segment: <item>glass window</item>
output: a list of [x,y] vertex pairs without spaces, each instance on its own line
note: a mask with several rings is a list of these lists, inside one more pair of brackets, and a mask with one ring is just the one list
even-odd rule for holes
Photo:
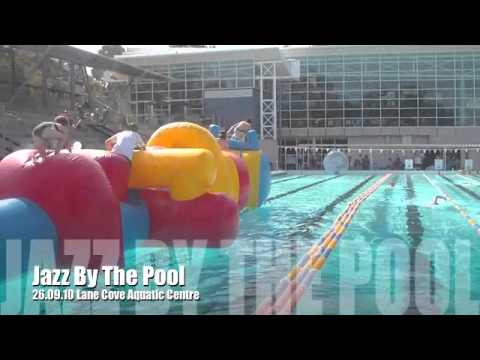
[[175,82],[171,82],[170,85],[170,89],[173,90],[184,90],[185,88],[185,82],[183,81],[177,81]]
[[327,108],[328,109],[342,109],[343,107],[343,102],[338,100],[330,100],[326,102]]
[[293,128],[306,128],[307,126],[307,121],[306,119],[302,120],[293,120],[293,118],[292,117],[291,126]]
[[406,118],[413,117],[417,118],[417,110],[416,108],[414,109],[400,109],[400,117],[404,118],[405,116]]
[[343,73],[343,66],[341,62],[339,63],[332,63],[328,62],[326,71],[329,73]]
[[407,117],[405,118],[401,118],[400,121],[400,126],[408,126],[412,127],[417,126],[417,121],[416,117]]
[[363,84],[363,89],[367,90],[371,90],[380,89],[380,82],[378,81],[364,81]]
[[220,63],[220,71],[221,77],[222,79],[226,79],[235,78],[236,76],[236,63],[234,62],[222,62],[224,63]]
[[138,83],[137,86],[137,91],[139,92],[152,91],[152,84],[150,83]]
[[291,118],[294,119],[306,119],[307,117],[307,112],[305,111],[292,111],[291,114]]
[[253,79],[238,79],[238,84],[236,85],[240,88],[252,88],[253,86]]
[[379,63],[377,62],[373,62],[364,64],[365,66],[365,71],[368,72],[378,72],[380,68]]
[[146,93],[138,93],[138,101],[152,101],[153,99],[151,91],[150,93],[144,92]]
[[403,108],[417,108],[418,104],[417,103],[417,99],[412,99],[404,100],[406,99],[401,99],[400,102],[400,107]]
[[420,118],[419,121],[419,126],[436,126],[436,119],[434,118]]
[[345,121],[345,126],[348,127],[361,127],[362,125],[362,118],[360,117],[356,118],[346,118]]
[[399,113],[398,115],[399,110],[397,109],[384,109],[382,108],[381,112],[381,116],[384,117],[389,117],[394,118],[398,117]]
[[341,118],[328,118],[327,121],[327,127],[343,127],[343,119]]
[[311,127],[320,128],[325,127],[325,122],[324,118],[319,118],[315,119],[310,119],[310,125]]
[[203,96],[203,91],[201,90],[187,90],[187,98],[189,99],[193,99],[202,98]]
[[380,108],[380,100],[364,100],[363,103],[363,107],[366,108]]
[[156,91],[167,91],[168,89],[168,83],[166,82],[155,82],[153,85],[153,90]]
[[170,97],[173,99],[184,99],[185,97],[185,91],[171,91],[170,93]]
[[312,109],[325,109],[325,102],[323,101],[311,101],[309,104],[309,108]]
[[361,82],[359,81],[357,82],[345,82],[344,87],[345,85],[345,90],[361,90]]
[[381,67],[382,75],[383,77],[383,73],[390,72],[394,72],[395,74],[398,70],[398,66],[397,62],[386,62],[386,61],[381,63]]
[[205,83],[205,88],[208,89],[218,89],[220,84],[219,85],[219,80],[206,80]]
[[380,117],[380,110],[378,109],[364,109],[363,112],[363,116],[366,117]]
[[230,79],[226,80],[221,80],[221,88],[227,89],[231,89],[236,88],[236,80],[234,79]]
[[419,80],[418,83],[418,87],[424,89],[436,89],[436,87],[435,80]]
[[202,89],[202,81],[188,81],[187,84],[187,88],[190,89]]
[[349,90],[345,89],[347,90],[344,93],[344,98],[347,99],[361,99],[362,97],[362,91],[358,90]]
[[399,125],[399,118],[397,117],[382,117],[382,126],[387,127],[398,127]]
[[362,117],[362,111],[361,109],[358,109],[354,110],[345,110],[345,117],[348,118],[357,118]]
[[453,80],[439,80],[437,84],[438,88],[442,88],[451,89],[455,87],[455,81]]
[[305,101],[306,99],[307,94],[302,92],[300,93],[291,93],[290,97],[292,101]]
[[326,98],[326,94],[323,92],[310,92],[309,95],[309,99],[312,100],[322,100]]
[[381,84],[381,88],[384,89],[391,89],[395,90],[398,89],[399,85],[398,81],[384,81],[382,80]]
[[291,109],[294,110],[303,110],[307,108],[306,103],[305,101],[294,101],[296,102],[291,102]]
[[344,103],[344,107],[347,109],[353,109],[362,108],[362,102],[361,98],[356,100],[350,99],[345,101]]
[[348,73],[359,73],[362,71],[362,67],[361,63],[346,63],[345,66],[345,72]]
[[364,123],[364,127],[379,127],[380,125],[380,118],[369,118],[365,117],[364,120],[363,125]]
[[327,110],[326,112],[326,116],[328,119],[335,118],[343,118],[343,110]]
[[313,111],[310,111],[309,113],[311,121],[313,119],[324,119],[326,114],[325,110],[321,111],[317,110]]
[[[438,126],[455,126],[455,121],[453,117],[445,118],[440,118],[439,116],[438,121]],[[462,124],[462,119],[458,119],[457,120],[457,126],[469,126],[473,125],[473,123],[472,119],[468,119],[470,120],[470,124],[469,125],[465,124],[469,122],[467,119],[466,123]],[[459,120],[460,120],[460,124],[459,125]]]
[[219,66],[218,62],[209,62],[204,64],[204,78],[207,79],[218,78],[219,76]]
[[419,116],[422,117],[431,117],[435,118],[436,116],[436,108],[419,108]]

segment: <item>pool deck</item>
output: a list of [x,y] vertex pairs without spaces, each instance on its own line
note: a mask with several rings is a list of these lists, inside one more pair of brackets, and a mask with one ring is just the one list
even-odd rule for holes
[[[369,174],[383,174],[387,173],[398,174],[444,174],[468,174],[461,171],[462,170],[453,171],[449,171],[441,170],[443,171],[435,170],[348,170],[339,172],[340,175],[346,175]],[[282,172],[284,174],[299,175],[329,175],[331,174],[323,170],[290,170]],[[477,172],[473,171],[469,174],[477,174]]]

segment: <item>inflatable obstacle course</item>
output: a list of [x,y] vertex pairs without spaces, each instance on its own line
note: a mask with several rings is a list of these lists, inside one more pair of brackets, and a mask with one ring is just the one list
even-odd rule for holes
[[[65,255],[65,240],[76,242],[79,246],[94,239],[103,241],[118,256],[112,256],[108,264],[123,265],[123,251],[137,246],[139,239],[159,240],[170,246],[179,246],[174,240],[182,240],[180,244],[191,246],[224,247],[232,243],[236,236],[239,224],[239,212],[244,206],[260,207],[268,195],[270,184],[269,160],[258,148],[223,150],[210,131],[193,123],[182,122],[169,124],[158,129],[149,139],[145,150],[135,151],[131,163],[124,157],[104,150],[80,149],[49,156],[41,163],[33,163],[34,150],[20,150],[9,155],[0,162],[0,243],[4,243],[6,238],[20,238],[26,242],[37,238],[53,239],[57,245],[57,261],[60,265],[70,266],[72,262],[71,256]],[[89,267],[107,265],[101,256],[94,256],[91,249]],[[20,218],[23,224],[21,229],[14,226]]]

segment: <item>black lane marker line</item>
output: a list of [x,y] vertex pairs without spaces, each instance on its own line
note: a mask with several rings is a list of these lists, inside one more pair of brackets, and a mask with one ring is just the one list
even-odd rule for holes
[[[410,267],[409,274],[410,282],[410,303],[406,313],[409,314],[421,314],[416,304],[415,297],[415,266],[416,252],[419,245],[421,243],[424,232],[424,228],[422,222],[418,206],[414,205],[407,205],[406,210],[406,215],[407,221],[406,221],[408,236],[410,237],[411,241],[409,245]],[[411,177],[411,175],[406,175],[406,194],[407,201],[411,200],[415,198],[415,191]]]
[[271,185],[277,184],[279,183],[286,182],[291,180],[295,180],[296,179],[311,176],[309,175],[300,175],[302,176],[298,176],[289,178],[276,181],[272,182]]
[[265,202],[266,203],[273,201],[278,199],[307,189],[325,182],[336,179],[344,175],[339,175],[329,178],[320,180],[302,187],[283,193],[267,199]]
[[341,202],[346,200],[352,196],[361,188],[377,176],[373,175],[363,180],[352,188],[339,196],[316,214],[301,224],[299,229],[289,234],[288,237],[302,234],[303,235],[310,235],[314,227],[318,227],[321,221],[326,214],[333,211],[336,206]]
[[457,184],[452,180],[442,175],[439,175],[439,176],[452,184],[456,187],[464,192],[477,200],[480,200],[480,196],[471,190],[461,185]]

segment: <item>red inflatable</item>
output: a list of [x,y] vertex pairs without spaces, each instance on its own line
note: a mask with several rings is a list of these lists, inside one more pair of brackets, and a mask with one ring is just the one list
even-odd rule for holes
[[78,152],[80,154],[90,157],[99,163],[108,179],[113,190],[117,197],[120,201],[125,201],[127,198],[129,177],[130,173],[130,162],[123,156],[102,150],[93,150],[85,149]]
[[228,156],[233,160],[236,166],[238,175],[239,183],[239,209],[243,209],[247,204],[250,190],[250,179],[247,167],[244,161],[236,154],[227,152]]
[[200,245],[190,240],[207,240],[207,247],[225,247],[232,243],[238,231],[239,222],[238,205],[225,195],[207,193],[191,201],[176,201],[171,198],[168,191],[156,190],[142,190],[140,194],[146,205],[149,212],[150,222],[150,240],[160,240],[168,244],[177,239],[188,240],[192,246]]
[[[69,239],[78,242],[78,250],[88,249],[88,255],[92,255],[91,239],[110,240],[109,247],[111,254],[103,254],[110,259],[117,258],[113,263],[123,264],[123,246],[121,240],[121,231],[120,204],[116,195],[123,192],[110,183],[101,165],[87,156],[80,154],[61,153],[50,157],[38,164],[33,164],[31,160],[32,150],[21,150],[7,156],[0,163],[0,199],[11,198],[26,198],[38,205],[48,214],[56,228],[59,241],[59,253],[58,260],[60,266],[68,266],[72,263],[73,257],[64,255],[64,240]],[[102,256],[92,256],[88,267],[97,268],[101,265]],[[108,260],[110,266],[113,260]]]

